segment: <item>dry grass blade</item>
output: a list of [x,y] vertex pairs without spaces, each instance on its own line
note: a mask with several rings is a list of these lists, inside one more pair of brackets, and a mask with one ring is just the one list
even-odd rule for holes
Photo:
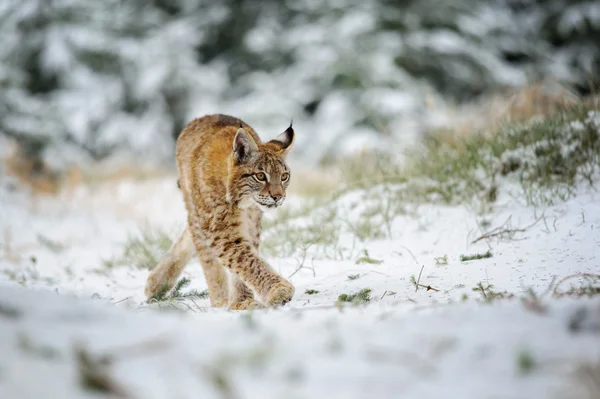
[[[560,297],[570,295],[578,296],[582,296],[588,294],[600,294],[600,278],[600,274],[584,273],[576,273],[565,277],[558,281],[553,291],[553,296]],[[587,287],[583,287],[579,289],[561,292],[559,290],[560,285],[567,281],[575,278],[579,278],[588,280],[591,286]],[[595,283],[599,284],[599,287],[593,287],[592,284]]]
[[[407,251],[411,256],[417,265],[419,264],[418,260],[417,259],[410,249],[405,246],[401,245],[399,246],[401,247]],[[402,253],[396,252],[397,253],[401,254]]]
[[424,266],[422,266],[419,275],[417,279],[414,278],[414,274],[411,278],[411,282],[415,285],[415,292],[417,292],[419,287],[424,288],[428,291],[432,290],[433,291],[439,292],[440,290],[435,288],[430,285],[421,284],[420,281],[422,273]]
[[424,265],[423,265],[420,270],[420,272],[418,278],[415,283],[415,292],[417,292],[420,285],[420,279],[422,274],[423,268],[424,270]]

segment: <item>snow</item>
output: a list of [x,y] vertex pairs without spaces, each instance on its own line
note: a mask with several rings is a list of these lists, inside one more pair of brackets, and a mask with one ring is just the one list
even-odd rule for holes
[[[0,302],[19,316],[0,319],[0,345],[2,352],[0,393],[6,397],[91,397],[79,384],[74,359],[74,344],[81,345],[94,355],[111,354],[118,356],[110,371],[116,383],[133,397],[148,398],[229,397],[218,392],[213,375],[222,372],[238,397],[387,397],[399,395],[430,398],[449,397],[546,397],[575,383],[565,377],[581,364],[596,361],[600,352],[597,336],[590,332],[572,333],[567,327],[570,317],[579,305],[569,301],[554,304],[544,315],[526,312],[516,303],[493,305],[483,311],[476,305],[461,305],[448,309],[440,308],[424,311],[414,307],[396,308],[373,306],[364,309],[299,311],[291,310],[257,313],[250,318],[220,312],[182,315],[129,312],[121,309],[46,293],[8,289],[0,293]],[[541,365],[529,375],[521,375],[517,363],[518,355],[525,351]],[[28,348],[51,348],[55,355],[49,360]],[[599,311],[598,304],[586,302],[583,306]],[[143,345],[136,352],[130,350],[134,345]],[[24,337],[30,342],[25,348]]]
[[[342,244],[355,250],[345,260],[305,259],[304,267],[296,272],[301,260],[299,256],[268,261],[296,286],[296,296],[286,308],[248,313],[209,308],[206,300],[158,306],[144,303],[143,290],[147,271],[128,267],[104,268],[101,260],[120,255],[122,243],[146,223],[168,230],[174,238],[184,225],[185,211],[173,177],[143,181],[123,181],[65,191],[56,198],[39,197],[3,187],[0,214],[0,398],[58,397],[67,399],[98,396],[81,385],[76,355],[81,347],[93,357],[115,356],[106,373],[119,390],[134,398],[248,398],[371,397],[468,398],[585,397],[586,389],[578,370],[597,365],[600,358],[600,300],[555,299],[546,292],[539,311],[514,299],[485,303],[473,286],[493,284],[493,290],[526,297],[529,289],[541,296],[553,281],[575,273],[598,273],[600,238],[600,194],[582,187],[575,198],[543,209],[526,207],[510,197],[500,197],[495,210],[484,217],[465,207],[422,205],[394,220],[391,239]],[[482,234],[483,218],[494,228],[509,220],[512,228],[528,228],[510,239],[473,241]],[[339,294],[356,292],[367,287],[373,291],[368,306],[335,306]],[[206,289],[200,266],[194,260],[185,271],[194,288]],[[491,248],[493,258],[461,262],[460,255],[484,252]],[[381,264],[356,264],[364,249]],[[357,192],[339,199],[341,209],[362,196]],[[440,291],[416,289],[410,278],[420,276],[419,282]],[[575,278],[559,287],[564,291],[580,283]],[[434,259],[447,255],[447,265]],[[307,288],[320,291],[312,296],[306,293]],[[290,198],[292,204],[303,202],[298,198]]]

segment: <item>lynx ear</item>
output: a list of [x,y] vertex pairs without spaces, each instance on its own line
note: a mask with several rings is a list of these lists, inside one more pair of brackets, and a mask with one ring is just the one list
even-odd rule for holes
[[286,156],[292,148],[294,143],[295,133],[292,127],[292,125],[290,122],[290,126],[281,134],[274,139],[269,142],[278,145],[281,149],[283,156]]
[[237,163],[243,163],[247,162],[252,159],[255,154],[258,150],[258,147],[253,138],[241,127],[237,132],[234,139],[233,144],[233,153]]

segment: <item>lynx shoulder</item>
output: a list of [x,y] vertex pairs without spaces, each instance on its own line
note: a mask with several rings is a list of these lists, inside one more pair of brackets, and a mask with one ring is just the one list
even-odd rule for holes
[[283,205],[291,175],[285,159],[294,144],[294,131],[291,125],[275,139],[263,143],[252,128],[240,119],[224,115],[210,115],[192,121],[186,126],[177,140],[176,157],[179,174],[179,184],[188,214],[187,227],[165,256],[148,277],[145,293],[149,298],[164,287],[172,288],[190,259],[197,253],[205,275],[212,306],[242,309],[282,305],[290,301],[294,293],[294,287],[285,279],[275,272],[259,254],[262,213],[266,210]]

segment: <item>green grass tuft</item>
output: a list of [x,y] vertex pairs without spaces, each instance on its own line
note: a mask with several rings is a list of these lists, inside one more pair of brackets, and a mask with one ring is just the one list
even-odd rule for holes
[[493,257],[493,253],[489,250],[484,253],[479,253],[468,255],[460,255],[460,259],[462,263],[467,261],[484,259]]
[[517,366],[520,374],[523,375],[529,374],[534,371],[537,366],[536,362],[530,352],[522,350],[518,355],[517,360]]
[[503,292],[495,291],[493,285],[489,284],[484,285],[483,283],[479,282],[476,286],[472,288],[472,291],[480,293],[482,297],[486,302],[490,303],[497,299],[507,299],[514,298],[514,295],[505,291]]
[[355,264],[379,264],[383,263],[383,260],[381,260],[375,259],[370,257],[368,252],[367,250],[363,250],[363,256],[362,256],[356,260]]
[[353,294],[340,294],[338,297],[338,302],[343,302],[355,304],[363,304],[371,302],[371,288],[365,288]]
[[318,294],[320,291],[313,289],[307,289],[306,291],[305,289],[305,294],[312,295]]
[[188,286],[191,281],[187,278],[184,277],[177,282],[170,293],[169,292],[170,290],[166,284],[161,287],[150,299],[149,297],[148,303],[154,303],[167,301],[180,300],[184,300],[189,298],[194,299],[206,299],[209,295],[207,290],[199,291],[201,290],[194,289],[186,292],[182,292],[182,289]]
[[436,263],[436,265],[440,266],[441,265],[447,265],[448,263],[448,256],[446,255],[442,255],[444,256],[437,257],[434,259]]

